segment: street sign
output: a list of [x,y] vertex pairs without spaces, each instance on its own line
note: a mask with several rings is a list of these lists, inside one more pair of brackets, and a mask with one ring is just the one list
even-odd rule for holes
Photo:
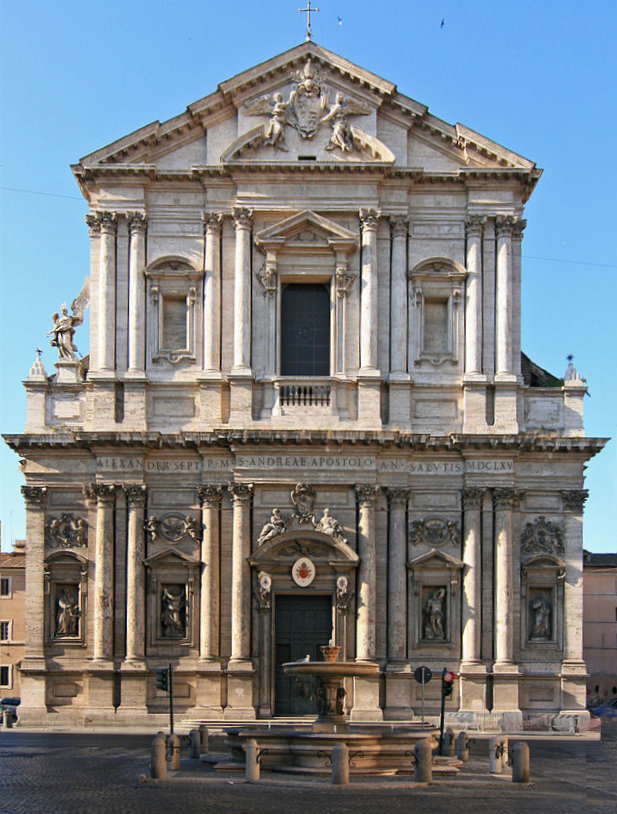
[[417,668],[414,672],[414,677],[416,681],[422,685],[427,684],[431,680],[432,676],[432,671],[427,666],[422,666]]

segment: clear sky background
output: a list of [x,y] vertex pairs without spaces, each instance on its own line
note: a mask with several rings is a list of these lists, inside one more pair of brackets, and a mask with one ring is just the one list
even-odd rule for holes
[[[561,377],[570,352],[592,395],[585,399],[585,427],[589,436],[617,436],[617,163],[614,158],[617,130],[616,0],[472,0],[379,0],[315,0],[321,11],[312,19],[313,41],[396,84],[401,92],[429,106],[430,111],[451,124],[458,121],[537,163],[545,171],[526,209],[528,224],[523,243],[523,349],[534,361]],[[215,90],[218,83],[302,42],[306,16],[298,14],[299,0],[174,0],[60,0],[56,2],[0,0],[1,150],[0,428],[5,434],[24,430],[25,394],[22,384],[40,346],[49,375],[58,356],[46,337],[53,312],[76,296],[89,269],[89,240],[84,220],[87,209],[68,166],[79,158],[148,123],[178,115],[189,104]],[[617,438],[588,465],[586,485],[591,491],[585,514],[584,546],[593,551],[616,551]],[[26,537],[17,456],[0,444],[0,513],[5,551],[13,539]],[[76,342],[83,355],[88,352],[87,325],[77,330]]]

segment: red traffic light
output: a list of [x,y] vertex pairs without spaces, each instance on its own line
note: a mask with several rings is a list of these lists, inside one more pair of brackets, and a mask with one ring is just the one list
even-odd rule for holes
[[448,671],[444,673],[442,679],[444,682],[448,682],[448,683],[452,681],[456,678],[456,674],[453,672]]

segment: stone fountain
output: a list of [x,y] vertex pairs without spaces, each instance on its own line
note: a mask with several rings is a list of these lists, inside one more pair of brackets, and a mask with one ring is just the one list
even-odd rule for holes
[[[387,724],[350,724],[345,713],[345,679],[361,676],[378,676],[379,664],[372,662],[337,662],[340,648],[331,644],[320,648],[324,658],[323,662],[299,661],[286,663],[282,666],[288,675],[317,677],[317,718],[310,729],[273,728],[256,725],[226,731],[233,758],[240,766],[244,759],[244,747],[249,740],[257,740],[262,770],[307,774],[330,774],[332,751],[336,743],[345,743],[349,749],[350,773],[354,775],[385,775],[412,771],[414,748],[417,741],[424,738],[430,738],[432,747],[436,746],[436,732],[413,724],[397,727]],[[230,765],[226,764],[220,769],[229,769]]]

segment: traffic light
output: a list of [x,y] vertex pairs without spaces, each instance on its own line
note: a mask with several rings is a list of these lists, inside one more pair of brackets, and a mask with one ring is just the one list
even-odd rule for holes
[[449,697],[453,692],[453,684],[456,677],[455,673],[444,668],[442,675],[442,698]]
[[156,688],[165,691],[169,691],[169,669],[167,668],[156,669]]

